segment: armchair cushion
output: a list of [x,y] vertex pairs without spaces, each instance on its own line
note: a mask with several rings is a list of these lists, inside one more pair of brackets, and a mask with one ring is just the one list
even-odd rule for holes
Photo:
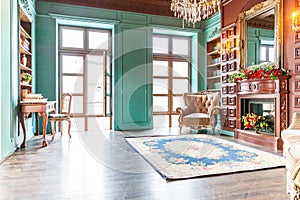
[[210,122],[209,115],[205,113],[191,113],[193,114],[189,114],[183,117],[183,120],[188,121],[191,123],[196,125],[197,124],[202,123],[209,124]]

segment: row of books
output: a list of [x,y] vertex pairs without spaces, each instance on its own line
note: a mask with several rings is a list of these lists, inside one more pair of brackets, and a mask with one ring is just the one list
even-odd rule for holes
[[30,49],[30,43],[27,39],[23,38],[21,40],[21,44],[25,49],[29,51]]

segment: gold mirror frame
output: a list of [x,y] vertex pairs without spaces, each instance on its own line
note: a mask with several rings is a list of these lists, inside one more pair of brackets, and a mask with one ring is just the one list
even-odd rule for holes
[[282,55],[282,27],[281,23],[282,17],[282,1],[280,0],[268,0],[263,2],[262,2],[255,5],[250,9],[244,12],[239,14],[240,36],[240,60],[241,68],[244,69],[248,67],[247,64],[247,20],[248,20],[257,16],[269,10],[274,9],[275,18],[274,31],[275,31],[274,36],[275,62],[276,67],[277,67],[281,68],[282,64],[281,65],[282,59],[281,61]]

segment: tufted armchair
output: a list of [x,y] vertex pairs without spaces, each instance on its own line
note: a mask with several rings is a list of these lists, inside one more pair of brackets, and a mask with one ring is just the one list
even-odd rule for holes
[[179,120],[180,133],[183,126],[187,126],[196,129],[200,129],[206,127],[212,127],[212,132],[214,135],[216,123],[216,114],[220,113],[220,105],[219,107],[220,93],[218,92],[199,92],[197,93],[185,93],[183,98],[184,98],[185,108],[177,108],[175,112],[179,113],[179,117],[178,122]]
[[290,196],[292,200],[296,200],[300,199],[300,112],[295,112],[292,119],[292,123],[288,128],[288,129],[282,131],[281,134],[282,139],[284,143],[283,144],[283,154],[286,158],[286,174],[287,188],[287,192],[290,193]]

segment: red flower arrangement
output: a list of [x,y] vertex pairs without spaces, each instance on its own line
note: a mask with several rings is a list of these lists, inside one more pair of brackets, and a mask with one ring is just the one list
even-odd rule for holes
[[269,78],[273,80],[276,80],[280,76],[288,74],[288,72],[286,69],[276,68],[268,63],[268,64],[257,65],[252,67],[248,69],[243,70],[237,73],[232,74],[228,79],[229,82],[235,82],[240,80],[249,79],[260,79]]
[[266,130],[270,127],[269,126],[267,119],[263,116],[256,115],[253,113],[249,113],[245,115],[247,116],[242,116],[242,118],[240,119],[243,123],[244,127],[248,129],[253,129]]

